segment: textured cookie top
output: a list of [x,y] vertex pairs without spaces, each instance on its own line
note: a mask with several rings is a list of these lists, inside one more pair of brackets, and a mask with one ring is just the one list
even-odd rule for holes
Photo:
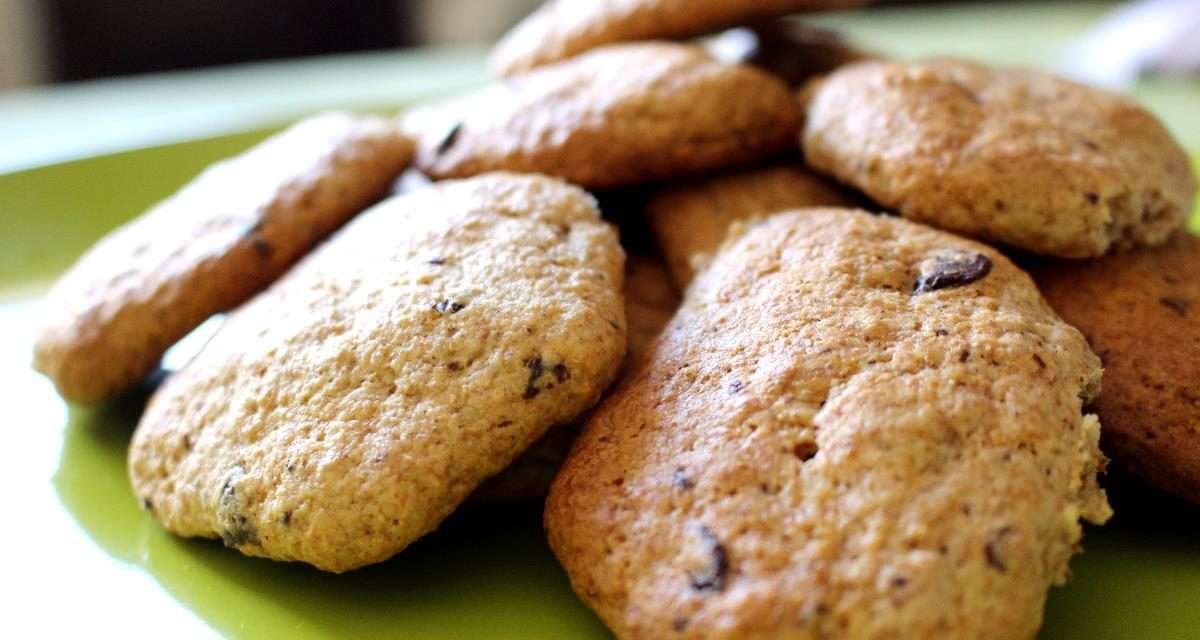
[[1104,424],[1104,450],[1121,465],[1163,489],[1200,503],[1200,290],[1200,238],[1181,231],[1163,247],[1110,256],[1095,261],[1045,262],[1030,270],[1051,306],[1068,322],[1080,329],[1103,360],[1105,369],[1103,391],[1094,406]]
[[844,8],[864,4],[862,0],[550,0],[505,35],[493,50],[489,65],[496,75],[510,75],[573,56],[599,46],[624,41],[681,38],[710,32],[733,24],[795,12]]
[[237,305],[274,280],[317,242],[384,194],[390,182],[412,158],[414,146],[390,120],[331,113],[307,119],[242,154],[212,166],[180,190],[139,217],[107,235],[77,261],[48,294],[44,321],[35,344],[34,366],[54,380],[62,396],[81,403],[105,400],[136,383],[157,364],[165,349],[211,315]]
[[802,142],[810,165],[860,189],[881,204],[909,218],[952,231],[1040,253],[1064,257],[1097,257],[1110,249],[1161,244],[1191,211],[1197,184],[1188,158],[1155,117],[1129,99],[1027,69],[994,69],[964,61],[939,59],[915,63],[869,62],[850,65],[831,74],[812,95]]
[[168,381],[152,399],[136,431],[130,454],[130,474],[136,494],[167,528],[181,535],[217,537],[247,554],[307,562],[325,570],[342,571],[386,559],[434,527],[483,480],[501,470],[551,426],[566,423],[591,406],[616,373],[626,346],[621,298],[623,254],[612,229],[600,220],[592,198],[581,190],[544,177],[498,174],[446,183],[389,200],[363,214],[264,293],[234,313],[199,356]]
[[794,146],[800,108],[782,80],[747,66],[717,62],[695,47],[663,42],[607,46],[579,57],[494,84],[465,98],[415,109],[404,117],[405,128],[419,138],[418,167],[433,177],[464,177],[491,170],[529,171],[554,175],[587,187],[614,187],[691,174],[759,159]]
[[852,198],[824,179],[793,163],[744,170],[691,180],[666,187],[651,195],[646,204],[646,216],[666,260],[675,284],[681,291],[691,282],[698,267],[702,267],[726,237],[732,223],[750,219],[789,209],[828,206],[853,206]]
[[682,307],[652,350],[652,357],[597,408],[552,489],[545,515],[551,543],[578,592],[622,638],[874,638],[895,637],[1030,638],[1039,626],[1047,587],[1063,579],[1081,535],[1080,518],[1101,523],[1110,513],[1097,481],[1099,424],[1080,407],[1098,391],[1100,363],[1077,331],[1055,317],[1026,275],[991,248],[898,219],[833,209],[784,212],[756,225],[722,251],[692,285]]

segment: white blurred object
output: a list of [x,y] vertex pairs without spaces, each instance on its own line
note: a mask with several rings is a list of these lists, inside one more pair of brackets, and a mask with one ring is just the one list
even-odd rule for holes
[[39,84],[47,80],[48,73],[47,56],[48,52],[46,47],[48,40],[44,12],[44,3],[39,0],[0,0],[0,89]]
[[1141,0],[1123,5],[1111,12],[1093,29],[1066,48],[1057,66],[1058,70],[1075,79],[1090,84],[1117,89],[1130,87],[1142,73],[1153,72],[1176,74],[1200,74],[1200,0]]

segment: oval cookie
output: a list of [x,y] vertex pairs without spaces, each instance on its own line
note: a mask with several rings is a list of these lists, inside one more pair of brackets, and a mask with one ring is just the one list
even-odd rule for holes
[[1098,390],[1100,363],[1079,333],[1055,316],[1025,274],[991,248],[899,219],[834,209],[785,212],[757,224],[723,250],[691,286],[681,309],[661,336],[651,358],[596,409],[552,488],[545,515],[552,548],[570,575],[575,590],[621,638],[883,638],[888,637],[1031,638],[1038,628],[1048,587],[1064,580],[1082,534],[1079,519],[1102,523],[1111,513],[1097,482],[1099,423],[1080,408]]
[[783,81],[752,67],[716,62],[697,47],[664,43],[642,43],[608,46],[579,57],[500,82],[458,100],[415,109],[404,117],[405,129],[419,139],[418,167],[433,178],[465,177],[492,170],[528,171],[553,175],[590,188],[616,187],[687,175],[764,158],[794,147],[800,108]]
[[497,174],[466,181],[448,182],[386,201],[360,216],[261,295],[234,312],[200,354],[162,386],[150,402],[135,432],[128,459],[134,493],[169,531],[184,536],[217,537],[247,555],[306,562],[324,570],[340,572],[387,559],[439,524],[479,483],[501,470],[553,426],[568,423],[592,405],[616,373],[626,346],[621,296],[623,255],[614,232],[600,220],[593,199],[583,191],[546,177]]
[[413,145],[389,120],[332,113],[307,119],[236,157],[212,166],[174,195],[100,240],[52,287],[35,345],[34,366],[55,382],[60,394],[71,401],[90,403],[105,401],[133,386],[154,368],[167,348],[211,315],[238,305],[277,278],[316,243],[387,192],[390,184],[412,157]]
[[1161,244],[1182,224],[1194,201],[1197,183],[1187,156],[1155,117],[1128,98],[1031,70],[994,68],[959,60],[938,59],[921,62],[865,62],[844,67],[831,74],[812,94],[802,142],[809,165],[865,192],[877,202],[911,219],[955,232],[1043,254],[1073,258],[1100,256],[1109,250]]
[[1102,359],[1105,369],[1103,391],[1094,406],[1104,425],[1102,446],[1114,461],[1155,486],[1200,504],[1200,280],[1200,238],[1182,231],[1162,247],[1109,256],[1091,262],[1059,261],[1038,263],[1030,271],[1049,303],[1066,321],[1079,328]]
[[731,224],[794,208],[833,206],[855,206],[853,198],[833,184],[796,163],[787,163],[720,174],[667,186],[652,194],[646,203],[646,217],[667,263],[676,286],[682,291],[692,281],[698,266],[703,266],[728,235]]
[[499,75],[510,75],[571,57],[598,46],[626,41],[682,38],[711,32],[734,24],[797,12],[847,8],[863,4],[865,0],[549,0],[505,35],[493,50],[489,63],[493,72]]

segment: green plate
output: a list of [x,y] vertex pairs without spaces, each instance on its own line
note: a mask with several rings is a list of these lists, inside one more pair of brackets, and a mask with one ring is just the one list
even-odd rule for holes
[[[573,594],[544,542],[536,505],[500,512],[465,512],[390,562],[337,577],[306,568],[244,557],[213,542],[177,539],[163,532],[149,516],[140,511],[126,479],[123,457],[143,399],[136,396],[97,410],[67,407],[27,365],[40,288],[102,232],[164,195],[207,163],[247,146],[265,134],[256,132],[104,156],[0,177],[0,243],[0,333],[3,337],[0,378],[8,392],[4,407],[12,439],[2,471],[9,509],[0,542],[18,559],[5,572],[33,606],[16,608],[15,619],[42,631],[98,631],[138,636],[190,628],[201,634],[204,624],[230,637],[351,638],[606,638],[604,628]],[[1113,491],[1119,515],[1111,525],[1087,533],[1084,554],[1073,562],[1074,581],[1051,595],[1044,638],[1192,638],[1200,627],[1200,549],[1194,537],[1200,517],[1196,509],[1124,484]]]
[[[267,133],[255,131],[109,155],[0,176],[0,373],[9,441],[0,464],[6,526],[0,527],[0,547],[7,551],[0,636],[198,637],[216,633],[235,638],[604,638],[608,632],[576,598],[545,544],[537,506],[461,513],[392,561],[338,577],[304,567],[248,558],[212,542],[174,539],[138,508],[125,476],[124,454],[144,398],[132,397],[98,410],[68,407],[27,367],[40,296],[47,283],[102,233],[174,190],[205,165],[243,149]],[[1196,541],[1200,511],[1122,480],[1109,478],[1118,515],[1110,525],[1087,532],[1084,554],[1073,561],[1074,580],[1051,594],[1042,638],[1196,638],[1200,633],[1200,545]],[[1177,101],[1159,111],[1194,115]],[[1174,119],[1171,126],[1200,129],[1200,123]],[[966,32],[965,24],[950,23],[941,32]]]

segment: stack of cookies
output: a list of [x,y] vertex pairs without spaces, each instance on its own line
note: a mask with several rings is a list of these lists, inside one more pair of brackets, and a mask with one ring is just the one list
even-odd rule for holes
[[578,594],[620,638],[1033,637],[1040,625],[1048,588],[1065,580],[1085,522],[1102,524],[1112,513],[1098,480],[1107,456],[1160,488],[1200,503],[1200,241],[1183,229],[1198,186],[1187,157],[1159,122],[1131,100],[1032,70],[1000,69],[958,59],[891,61],[781,16],[862,4],[854,1],[551,0],[502,39],[491,59],[496,81],[470,95],[414,107],[395,119],[334,114],[309,119],[199,176],[174,196],[99,242],[52,290],[34,362],[73,402],[96,403],[116,397],[151,373],[168,347],[209,316],[228,311],[223,327],[187,365],[167,378],[148,404],[130,446],[129,475],[143,507],[174,534],[218,538],[243,553],[344,571],[391,558],[464,504],[544,496],[547,536]]

